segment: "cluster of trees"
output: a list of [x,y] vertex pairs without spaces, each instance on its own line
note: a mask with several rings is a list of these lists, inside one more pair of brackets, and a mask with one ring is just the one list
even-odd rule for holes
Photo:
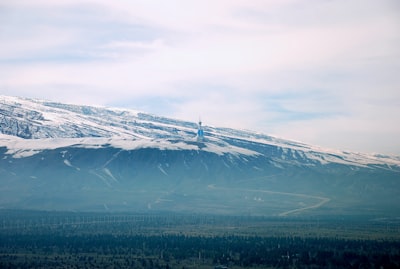
[[217,264],[222,264],[232,268],[255,268],[259,267],[284,268],[400,268],[400,241],[349,240],[321,238],[278,237],[236,236],[189,236],[181,234],[138,235],[88,234],[67,235],[62,233],[44,232],[39,234],[0,234],[0,268],[140,268],[212,268]]
[[237,268],[400,268],[400,225],[398,221],[384,219],[377,221],[368,221],[352,218],[341,220],[327,218],[319,220],[294,218],[290,219],[243,216],[235,217],[203,215],[145,214],[116,214],[62,212],[0,211],[0,268],[164,268],[213,268],[219,265],[232,269]]

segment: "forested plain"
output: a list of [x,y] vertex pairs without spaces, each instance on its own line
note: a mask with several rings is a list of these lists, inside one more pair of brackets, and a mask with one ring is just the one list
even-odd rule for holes
[[399,219],[351,217],[342,218],[328,217],[290,218],[244,217],[162,213],[152,214],[124,214],[12,211],[1,211],[0,216],[0,268],[214,268],[219,265],[229,268],[400,268],[400,228]]

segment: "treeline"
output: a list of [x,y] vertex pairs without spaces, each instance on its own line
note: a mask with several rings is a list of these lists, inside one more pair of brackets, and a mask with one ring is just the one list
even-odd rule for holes
[[0,234],[0,268],[212,268],[217,264],[222,264],[232,268],[341,268],[400,268],[400,241],[349,240],[321,238],[280,237],[236,236],[189,236],[181,234],[149,235],[82,234],[76,235],[49,232],[37,234]]

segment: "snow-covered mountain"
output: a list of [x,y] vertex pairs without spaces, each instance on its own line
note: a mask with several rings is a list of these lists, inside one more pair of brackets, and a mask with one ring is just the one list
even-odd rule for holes
[[45,101],[5,96],[0,97],[0,207],[7,208],[78,210],[162,210],[235,214],[275,215],[340,213],[349,214],[356,212],[364,214],[398,214],[400,206],[400,158],[394,156],[374,155],[331,150],[277,138],[249,131],[203,126],[204,139],[197,138],[198,124],[166,118],[124,109],[71,105]]

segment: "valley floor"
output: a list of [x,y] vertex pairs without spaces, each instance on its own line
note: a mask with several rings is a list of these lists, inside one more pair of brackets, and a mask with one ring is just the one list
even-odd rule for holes
[[223,265],[231,268],[398,268],[400,264],[400,219],[336,218],[279,218],[170,214],[163,213],[155,214],[121,214],[56,212],[0,211],[0,268],[213,268],[217,265]]

